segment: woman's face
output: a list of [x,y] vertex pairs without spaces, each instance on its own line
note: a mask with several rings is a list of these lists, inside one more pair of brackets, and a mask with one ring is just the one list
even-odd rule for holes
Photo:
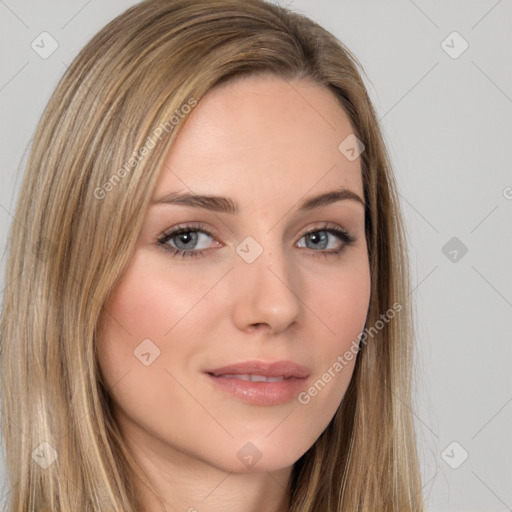
[[[142,453],[163,465],[201,462],[228,472],[271,471],[289,467],[311,447],[330,422],[344,395],[353,372],[358,335],[363,331],[370,298],[370,276],[364,225],[363,189],[359,157],[350,148],[352,129],[348,118],[328,89],[302,81],[260,76],[240,79],[210,91],[191,112],[164,164],[132,258],[102,313],[98,334],[99,364],[114,403],[114,413],[127,440]],[[311,202],[312,197],[343,190],[346,194]],[[182,195],[212,196],[216,200],[177,200]],[[170,233],[186,226],[180,235]],[[236,213],[226,206],[237,204]]]

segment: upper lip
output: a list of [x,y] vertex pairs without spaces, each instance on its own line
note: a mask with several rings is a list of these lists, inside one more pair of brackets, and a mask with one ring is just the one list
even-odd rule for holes
[[208,370],[205,372],[215,376],[226,375],[244,374],[257,375],[267,377],[278,377],[282,376],[285,378],[307,378],[310,374],[310,370],[306,367],[291,361],[286,360],[270,362],[264,361],[253,360],[249,361],[241,362]]

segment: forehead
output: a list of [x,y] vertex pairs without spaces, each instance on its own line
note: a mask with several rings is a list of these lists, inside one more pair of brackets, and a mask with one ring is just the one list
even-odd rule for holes
[[319,192],[343,185],[362,195],[360,159],[350,161],[337,149],[341,142],[354,131],[349,119],[332,92],[324,86],[303,80],[287,80],[270,75],[237,78],[210,90],[188,116],[169,152],[154,192],[154,196],[173,191],[229,195],[248,202],[261,200],[263,193],[270,202],[289,195],[297,200],[309,191]]

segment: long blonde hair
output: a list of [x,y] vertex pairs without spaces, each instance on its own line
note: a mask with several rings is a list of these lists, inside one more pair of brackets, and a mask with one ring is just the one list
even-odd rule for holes
[[[64,74],[50,100],[36,130],[10,233],[0,337],[1,356],[2,432],[9,486],[8,507],[11,512],[61,511],[134,512],[140,509],[134,481],[138,473],[110,412],[109,396],[97,364],[95,338],[99,313],[131,257],[152,191],[168,150],[186,119],[186,108],[218,84],[246,74],[271,73],[285,79],[305,77],[331,90],[349,117],[355,134],[366,145],[361,160],[366,210],[366,227],[372,291],[366,326],[372,334],[361,346],[352,380],[337,413],[313,446],[294,465],[289,485],[290,512],[391,511],[423,511],[421,483],[411,406],[412,326],[409,299],[410,290],[404,231],[393,175],[376,116],[353,55],[339,40],[309,18],[261,0],[148,0],[133,7],[108,24],[84,48]],[[380,329],[373,328],[396,303],[401,311]]]

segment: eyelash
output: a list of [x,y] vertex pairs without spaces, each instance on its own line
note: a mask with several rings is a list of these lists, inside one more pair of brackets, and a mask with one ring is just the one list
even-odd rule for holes
[[[166,243],[171,239],[183,233],[196,232],[201,232],[213,238],[216,236],[199,224],[187,224],[178,226],[171,231],[162,234],[156,241],[156,245],[171,253],[173,257],[188,258],[193,258],[200,257],[204,255],[205,250],[191,250],[187,251],[170,246]],[[304,233],[301,238],[307,235],[319,232],[327,232],[337,237],[343,244],[340,249],[333,251],[320,251],[312,250],[315,255],[327,257],[332,256],[339,256],[346,248],[351,246],[357,241],[357,237],[340,227],[330,227],[327,223],[324,226],[315,228]]]

